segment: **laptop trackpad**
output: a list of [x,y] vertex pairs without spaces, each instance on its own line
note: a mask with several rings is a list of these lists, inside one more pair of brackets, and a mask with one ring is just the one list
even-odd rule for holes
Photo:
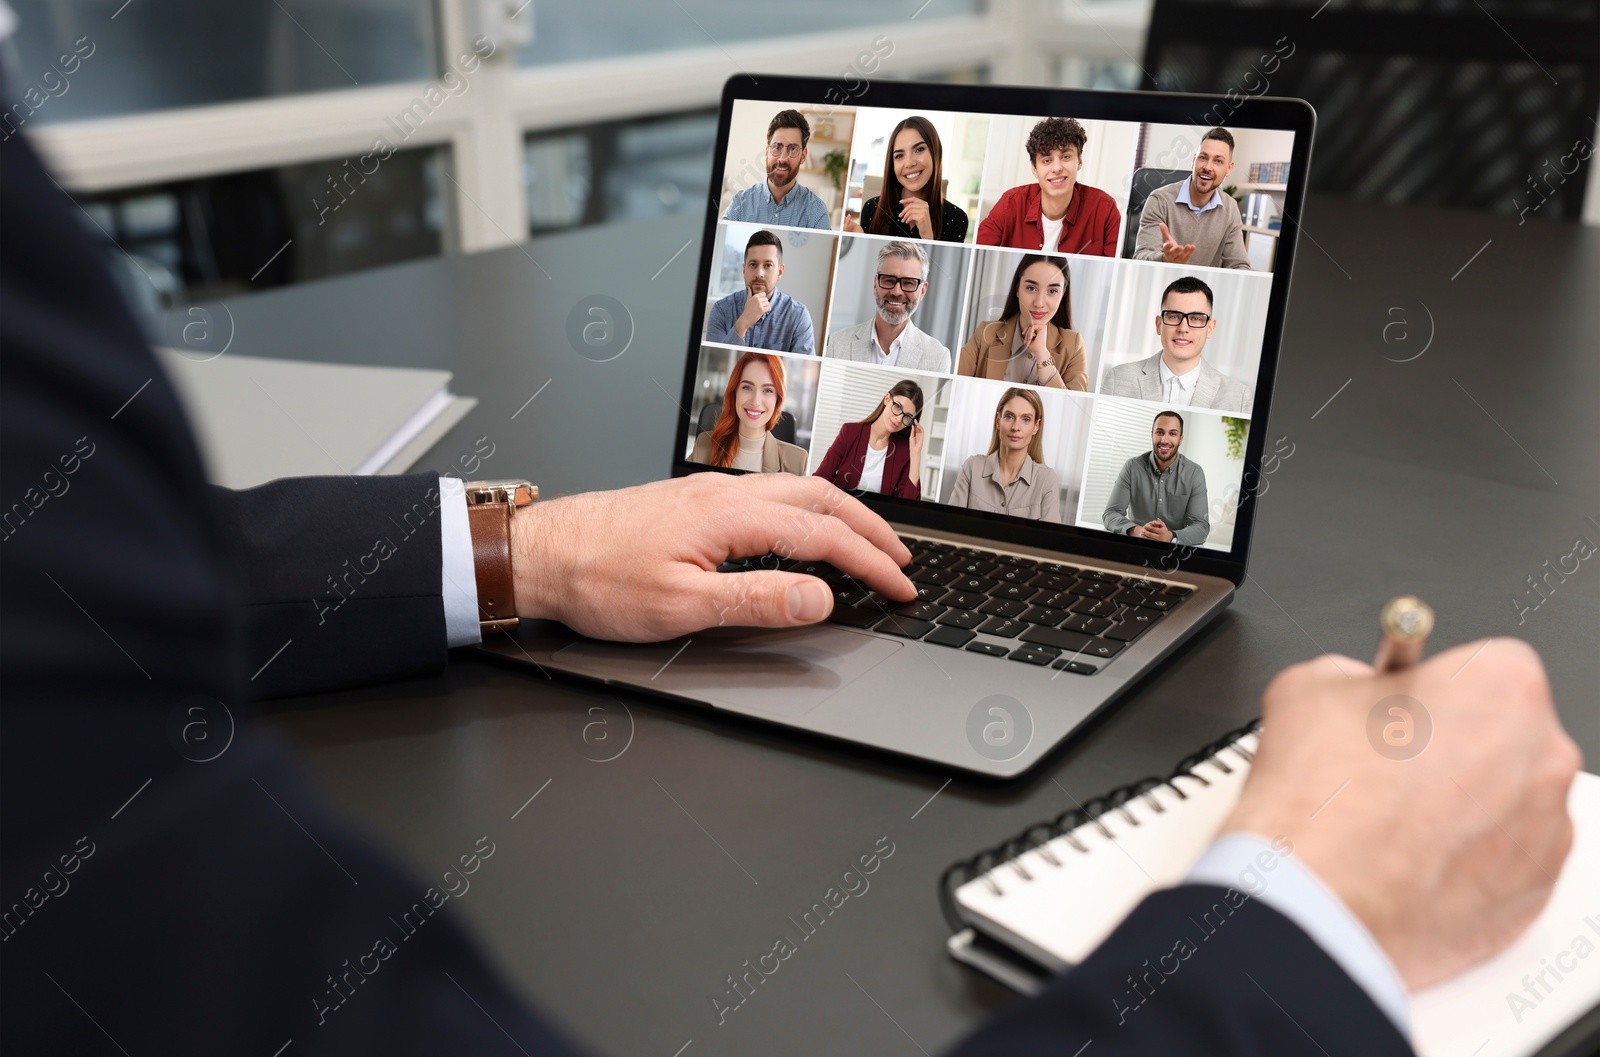
[[716,707],[794,717],[804,714],[899,650],[902,643],[837,627],[823,626],[798,629],[713,629],[682,639],[656,644],[625,644],[583,639],[554,652],[552,659],[584,675],[703,701]]

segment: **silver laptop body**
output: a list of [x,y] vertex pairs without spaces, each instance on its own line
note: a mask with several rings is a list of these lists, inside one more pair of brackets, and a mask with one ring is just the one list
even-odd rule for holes
[[[887,519],[921,558],[919,587],[932,607],[895,625],[898,633],[834,622],[808,628],[765,630],[719,626],[671,642],[639,645],[589,640],[553,623],[524,621],[516,634],[491,635],[481,648],[513,663],[532,665],[993,777],[1012,777],[1027,770],[1181,646],[1228,604],[1244,577],[1314,117],[1306,103],[1275,99],[771,77],[730,79],[723,95],[712,186],[737,191],[741,157],[759,152],[729,135],[754,126],[745,115],[807,113],[814,133],[826,126],[840,137],[846,118],[864,137],[896,114],[942,114],[959,131],[987,116],[990,131],[983,163],[1016,148],[998,140],[999,130],[1068,115],[1097,132],[1082,157],[1122,138],[1135,145],[1128,185],[1110,188],[1120,208],[1119,257],[1065,256],[1075,274],[1121,268],[1111,278],[1097,372],[1089,376],[1087,393],[1050,397],[1092,402],[1099,430],[1076,473],[1080,503],[1104,483],[1129,449],[1111,442],[1134,436],[1132,418],[1162,411],[1161,400],[1114,396],[1109,388],[1111,360],[1132,363],[1153,351],[1148,329],[1158,305],[1149,300],[1125,311],[1133,338],[1114,348],[1120,282],[1146,284],[1188,271],[1213,286],[1249,295],[1251,345],[1257,345],[1251,404],[1232,415],[1184,406],[1185,442],[1204,424],[1207,436],[1243,429],[1238,459],[1209,458],[1211,501],[1232,519],[1232,537],[1214,532],[1204,546],[1178,546],[1106,532],[1096,513],[1065,516],[1063,525],[853,491]],[[1177,266],[1130,260],[1139,211],[1170,171],[1192,165],[1181,143],[1219,125],[1232,131],[1239,155],[1229,180],[1273,195],[1283,227],[1250,248],[1252,264],[1269,259],[1271,271]],[[742,351],[706,340],[708,310],[728,269],[718,272],[718,247],[741,245],[751,225],[723,219],[730,208],[727,192],[707,218],[684,388],[684,407],[706,389],[707,364],[728,364]],[[989,586],[1019,582],[1028,619],[1048,620],[1059,600],[1065,628],[984,614],[957,634],[939,620],[955,619],[948,601],[961,583],[928,569],[982,568]],[[829,387],[836,372],[885,371],[872,365],[844,368],[831,364],[829,338],[839,323],[815,311],[816,404],[810,422],[808,468],[817,467]],[[863,254],[884,240],[872,235],[842,235],[839,209],[859,206],[844,186],[833,210],[831,233],[815,233],[836,242],[830,282],[845,287],[843,262],[850,239],[862,240]],[[838,613],[877,606],[899,621],[895,607],[831,571]],[[674,476],[709,468],[689,459],[701,420],[681,420],[675,443]],[[971,238],[951,251],[972,256],[964,294],[975,305],[984,254],[1020,251],[974,244]],[[947,444],[955,445],[963,387],[999,383],[951,374]],[[1215,308],[1224,325],[1239,327],[1246,298],[1232,294],[1233,305]],[[793,381],[814,370],[802,355],[780,356]],[[726,569],[805,566],[758,555]],[[884,137],[848,148],[870,168]],[[806,236],[783,225],[755,222],[794,245]],[[980,187],[979,207],[994,208],[992,188]],[[973,331],[972,311],[954,333]]]

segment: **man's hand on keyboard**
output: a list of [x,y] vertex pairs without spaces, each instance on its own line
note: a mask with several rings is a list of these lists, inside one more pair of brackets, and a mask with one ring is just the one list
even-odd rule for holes
[[718,625],[778,627],[815,623],[827,617],[834,604],[829,586],[817,577],[782,570],[716,571],[728,559],[774,554],[784,558],[825,561],[892,599],[911,600],[916,590],[900,569],[911,555],[887,523],[858,500],[820,478],[775,474],[703,473],[616,491],[588,493],[533,504],[517,511],[511,529],[517,615],[557,620],[588,636],[626,641],[659,641]]

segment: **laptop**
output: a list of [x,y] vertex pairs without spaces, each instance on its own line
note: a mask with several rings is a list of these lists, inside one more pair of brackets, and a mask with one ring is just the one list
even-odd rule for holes
[[828,565],[774,554],[737,556],[721,572],[783,569],[820,576],[835,595],[831,619],[814,627],[777,630],[719,627],[655,645],[601,642],[534,620],[481,647],[502,658],[997,778],[1022,774],[1181,646],[1228,605],[1246,571],[1257,496],[1286,449],[1267,427],[1315,118],[1302,100],[765,76],[732,78],[724,88],[680,397],[672,472],[821,474],[886,518],[911,550],[916,602],[890,601]]

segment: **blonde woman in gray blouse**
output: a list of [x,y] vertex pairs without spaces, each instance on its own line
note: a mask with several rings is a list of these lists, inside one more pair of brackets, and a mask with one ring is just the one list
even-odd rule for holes
[[951,505],[1058,523],[1062,522],[1059,475],[1043,462],[1042,440],[1044,409],[1039,395],[1033,390],[1016,387],[1007,389],[997,404],[988,454],[971,456],[962,463],[949,501]]

